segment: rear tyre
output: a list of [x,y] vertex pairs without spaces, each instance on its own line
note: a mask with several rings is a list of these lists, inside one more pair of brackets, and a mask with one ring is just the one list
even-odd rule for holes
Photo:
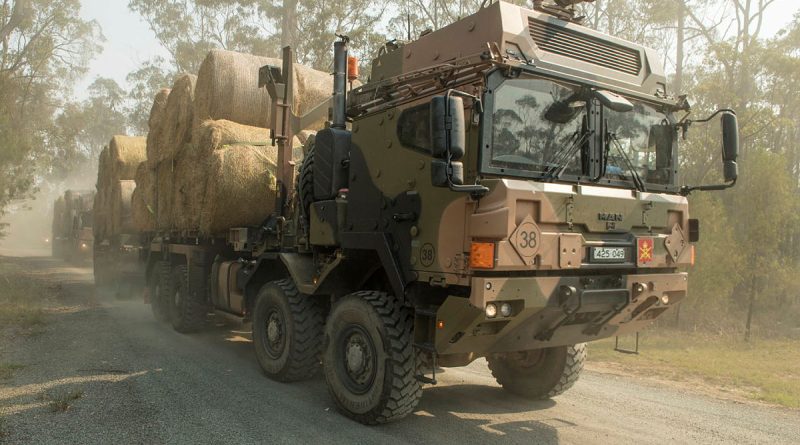
[[188,333],[195,332],[201,329],[205,323],[207,312],[205,303],[202,298],[202,295],[190,291],[188,280],[188,269],[186,265],[178,265],[173,268],[172,275],[171,298],[169,301],[170,311],[170,319],[175,330],[182,333]]
[[169,262],[163,261],[158,261],[155,265],[148,283],[150,302],[152,312],[155,319],[160,322],[165,322],[169,321],[169,310],[166,295],[163,288],[165,280],[161,277],[166,274],[170,278],[167,281],[171,282],[171,275],[170,277],[171,268]]
[[258,294],[253,316],[253,330],[252,335],[257,359],[264,373],[271,379],[282,382],[289,382],[305,380],[314,376],[320,368],[320,358],[324,320],[322,308],[314,297],[300,294],[291,279],[286,279],[265,284]]
[[573,386],[578,379],[583,368],[586,356],[586,347],[584,343],[573,345],[494,355],[487,358],[490,370],[498,383],[509,392],[528,398],[541,400],[558,396]]
[[416,363],[412,340],[413,312],[394,297],[383,292],[361,291],[346,296],[333,307],[326,328],[326,348],[323,359],[326,380],[329,391],[340,411],[347,416],[363,424],[379,424],[401,419],[413,411],[422,396],[422,387],[415,375]]

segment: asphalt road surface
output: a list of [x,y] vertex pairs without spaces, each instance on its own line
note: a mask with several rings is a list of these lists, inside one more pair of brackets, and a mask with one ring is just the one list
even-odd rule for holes
[[[483,360],[464,368],[446,370],[437,386],[427,387],[416,412],[402,421],[378,427],[361,426],[337,413],[320,376],[306,383],[282,384],[268,380],[260,373],[246,329],[220,325],[200,334],[183,335],[153,320],[149,306],[139,301],[119,301],[110,296],[95,295],[90,270],[45,258],[14,258],[37,274],[59,285],[63,296],[40,334],[1,339],[0,362],[24,364],[10,380],[0,380],[0,443],[191,443],[433,443],[440,444],[495,443],[578,443],[582,444],[657,443],[798,443],[800,436],[800,412],[716,399],[671,385],[660,385],[634,378],[587,371],[571,391],[549,402],[532,402],[508,395],[494,382]],[[51,402],[71,394],[76,395],[64,412],[52,412]]]

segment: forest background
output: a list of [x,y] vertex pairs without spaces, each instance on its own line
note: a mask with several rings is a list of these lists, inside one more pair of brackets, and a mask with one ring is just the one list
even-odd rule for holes
[[[153,94],[182,72],[196,72],[208,50],[218,48],[275,57],[282,46],[292,45],[299,62],[324,71],[331,68],[331,43],[336,32],[350,35],[366,78],[370,60],[386,40],[414,38],[426,29],[437,29],[479,9],[481,0],[328,0],[129,0],[126,13],[146,23],[160,51],[135,65],[122,82],[109,77],[86,78],[94,60],[103,53],[104,35],[99,22],[83,17],[80,0],[0,0],[0,236],[6,242],[34,243],[50,229],[46,213],[54,194],[68,187],[92,187],[98,154],[113,134],[143,135]],[[733,190],[691,195],[692,215],[702,220],[702,234],[690,283],[690,296],[672,316],[661,322],[681,329],[742,336],[800,338],[800,262],[800,92],[800,8],[781,12],[793,16],[781,30],[765,33],[765,16],[788,3],[777,0],[598,0],[580,7],[586,26],[657,49],[663,56],[672,90],[690,94],[697,118],[720,108],[737,109],[741,132],[740,181]],[[712,183],[720,180],[718,127],[694,127],[679,151],[682,184]],[[36,209],[41,215],[33,225],[27,217],[24,231],[14,230],[19,221]]]

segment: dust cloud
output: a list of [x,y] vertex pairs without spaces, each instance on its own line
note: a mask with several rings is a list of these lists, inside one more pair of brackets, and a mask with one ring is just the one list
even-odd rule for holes
[[90,173],[95,167],[73,175],[65,180],[57,182],[45,182],[39,185],[39,189],[32,198],[11,203],[6,210],[6,214],[0,215],[0,255],[21,256],[33,256],[50,255],[51,251],[53,210],[53,202],[67,190],[92,190],[95,186],[95,173]]

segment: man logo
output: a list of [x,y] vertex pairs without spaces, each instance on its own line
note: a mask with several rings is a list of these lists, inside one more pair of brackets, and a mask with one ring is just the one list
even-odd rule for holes
[[615,222],[622,222],[623,220],[623,215],[620,213],[614,213],[602,212],[598,214],[598,218],[600,221]]

